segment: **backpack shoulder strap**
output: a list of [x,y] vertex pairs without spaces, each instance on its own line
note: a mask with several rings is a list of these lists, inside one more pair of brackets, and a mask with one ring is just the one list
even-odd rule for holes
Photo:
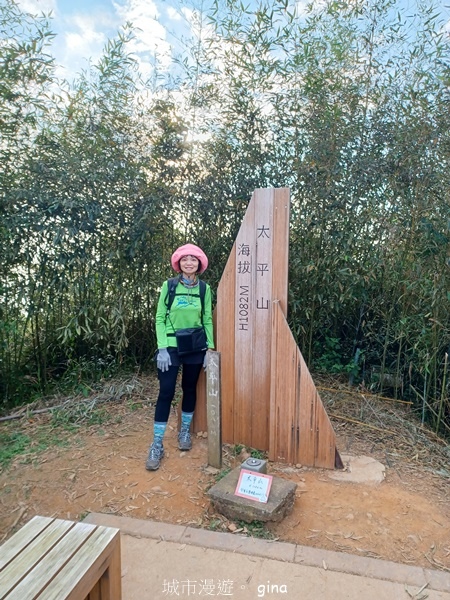
[[203,280],[199,280],[199,288],[200,296],[202,311],[202,319],[204,314],[205,306],[206,283]]
[[179,280],[178,277],[174,277],[167,280],[168,287],[167,290],[167,294],[165,299],[165,303],[167,308],[167,313],[169,313],[175,297],[176,288],[178,284]]

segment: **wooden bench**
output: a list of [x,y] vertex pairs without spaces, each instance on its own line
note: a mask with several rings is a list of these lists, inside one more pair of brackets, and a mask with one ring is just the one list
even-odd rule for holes
[[45,517],[36,516],[0,547],[0,600],[121,600],[121,579],[120,534],[118,529]]

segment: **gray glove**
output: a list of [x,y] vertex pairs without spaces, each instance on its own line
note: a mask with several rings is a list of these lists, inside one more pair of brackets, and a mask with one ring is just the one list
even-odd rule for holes
[[167,349],[168,348],[162,348],[158,350],[158,351],[156,359],[157,363],[157,368],[164,372],[169,370],[169,366],[171,366],[171,361],[169,353]]
[[208,352],[206,352],[204,357],[203,366],[204,370],[206,371],[208,366],[209,360],[209,356]]

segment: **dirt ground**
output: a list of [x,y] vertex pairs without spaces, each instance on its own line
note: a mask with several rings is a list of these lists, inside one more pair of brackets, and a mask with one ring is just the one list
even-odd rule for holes
[[[140,378],[138,387],[118,400],[101,405],[104,422],[94,425],[81,425],[75,433],[68,433],[59,438],[61,446],[53,445],[42,451],[32,447],[23,454],[18,454],[0,476],[0,542],[11,535],[35,514],[77,520],[82,519],[90,512],[101,512],[244,534],[252,534],[311,546],[450,571],[450,480],[445,459],[448,448],[436,438],[411,435],[411,427],[401,431],[397,409],[370,401],[370,411],[363,400],[341,394],[340,400],[330,391],[327,402],[341,453],[369,456],[381,461],[386,467],[386,479],[379,485],[347,483],[331,480],[329,470],[269,463],[269,473],[297,482],[297,492],[293,512],[278,524],[271,524],[265,529],[239,522],[233,523],[213,511],[206,492],[219,476],[207,470],[207,439],[196,436],[191,452],[179,452],[176,442],[176,413],[171,414],[165,441],[166,456],[159,471],[147,472],[144,465],[151,436],[155,387],[153,378]],[[0,423],[0,433],[29,435],[34,441],[44,432],[56,436],[49,412]],[[364,405],[367,414],[377,412],[377,426],[370,427],[352,422],[348,415],[355,411],[364,418]],[[245,450],[235,457],[236,448],[224,446],[224,469],[237,465],[246,457]],[[397,430],[392,429],[395,414]]]

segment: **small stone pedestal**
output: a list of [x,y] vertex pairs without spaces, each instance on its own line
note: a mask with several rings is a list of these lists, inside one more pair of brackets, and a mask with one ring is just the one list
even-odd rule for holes
[[251,522],[255,520],[266,522],[271,521],[278,522],[291,512],[295,499],[296,484],[278,477],[273,476],[268,502],[266,503],[259,502],[234,495],[242,467],[237,467],[207,491],[215,510],[230,519]]

